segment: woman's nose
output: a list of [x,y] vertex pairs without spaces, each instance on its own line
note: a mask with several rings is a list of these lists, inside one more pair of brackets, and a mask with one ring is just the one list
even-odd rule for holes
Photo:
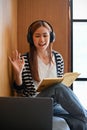
[[44,37],[42,35],[40,38],[41,43],[42,42],[44,41]]

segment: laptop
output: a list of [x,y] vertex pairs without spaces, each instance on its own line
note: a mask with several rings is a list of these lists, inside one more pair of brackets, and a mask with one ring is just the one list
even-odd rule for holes
[[40,97],[42,98],[36,97],[38,98],[21,97],[0,97],[0,129],[2,130],[6,128],[6,129],[9,128],[9,130],[14,130],[12,129],[19,130],[19,129],[26,130],[52,130],[52,122],[53,112],[52,108],[53,102],[52,98],[44,98]]

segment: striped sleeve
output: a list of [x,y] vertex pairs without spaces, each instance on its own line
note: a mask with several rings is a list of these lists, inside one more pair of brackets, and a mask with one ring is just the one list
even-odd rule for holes
[[57,71],[57,77],[62,77],[64,73],[64,62],[63,58],[61,54],[55,51],[53,51],[53,52],[55,56],[56,65]]

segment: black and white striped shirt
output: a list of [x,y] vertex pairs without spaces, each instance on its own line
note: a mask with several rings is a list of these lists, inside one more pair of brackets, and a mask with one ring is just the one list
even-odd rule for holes
[[[29,53],[25,53],[23,56],[25,60],[25,64],[22,74],[22,80],[23,82],[21,86],[19,86],[14,82],[13,86],[16,90],[19,95],[22,96],[28,96],[26,97],[30,96],[28,97],[33,96],[36,94],[36,91],[34,83],[31,72],[30,68],[29,57]],[[55,58],[56,66],[57,77],[62,77],[64,72],[64,62],[62,57],[61,54],[53,50],[52,52]]]

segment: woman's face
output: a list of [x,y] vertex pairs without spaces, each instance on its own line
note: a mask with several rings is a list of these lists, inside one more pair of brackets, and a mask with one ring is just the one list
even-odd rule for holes
[[38,50],[42,51],[46,50],[49,45],[50,41],[50,34],[49,30],[45,27],[42,26],[36,30],[33,35],[33,40],[34,44],[37,49]]

